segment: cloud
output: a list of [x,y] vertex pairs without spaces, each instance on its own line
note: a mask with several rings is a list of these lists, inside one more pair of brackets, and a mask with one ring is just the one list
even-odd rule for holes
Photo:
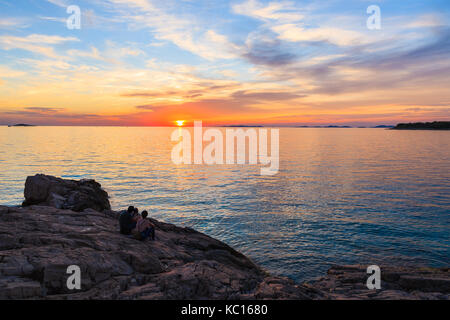
[[290,92],[275,92],[267,91],[257,92],[237,91],[232,94],[231,97],[236,100],[244,102],[244,101],[253,103],[257,102],[276,101],[282,101],[291,100],[307,96],[299,94]]
[[65,37],[49,35],[41,34],[30,34],[30,35],[20,38],[22,37],[9,37],[10,40],[24,43],[28,43],[49,44],[59,44],[64,42],[73,41],[81,41],[77,38],[73,37]]
[[32,34],[25,37],[3,36],[1,37],[2,41],[6,41],[10,43],[17,42],[22,43],[45,44],[58,44],[71,41],[81,41],[77,38],[73,37],[64,37],[55,35],[33,34]]
[[46,1],[51,3],[55,5],[60,7],[67,8],[70,4],[71,3],[67,0],[46,0]]
[[121,64],[123,63],[122,59],[128,57],[137,57],[145,54],[142,50],[128,46],[121,46],[113,41],[107,40],[105,43],[105,48],[100,51],[99,49],[93,46],[90,47],[90,50],[85,50],[73,49],[66,51],[67,55],[71,58],[85,58],[92,59],[112,64]]
[[67,23],[67,17],[53,17],[43,16],[38,17],[42,20],[49,21],[57,22],[65,24]]
[[145,125],[147,120],[146,116],[151,115],[150,111],[119,114],[110,114],[110,115],[91,113],[79,113],[71,112],[65,109],[32,107],[33,108],[25,108],[21,110],[0,111],[0,118],[4,124],[11,123],[28,123],[38,125],[122,125]]
[[[167,117],[174,114],[177,114],[185,118],[208,117],[212,115],[231,116],[250,114],[256,112],[264,114],[273,112],[274,110],[265,108],[268,104],[281,102],[285,102],[305,97],[304,95],[287,91],[252,91],[238,90],[220,98],[205,98],[192,101],[182,101],[177,104],[169,104],[165,103],[159,104],[149,104],[139,105],[134,108],[145,110],[150,110],[154,112],[153,116],[155,119]],[[148,95],[139,95],[146,97]]]
[[153,111],[155,107],[156,108],[158,108],[153,105],[148,104],[146,105],[141,105],[134,107],[138,109],[149,110]]
[[280,25],[274,26],[271,29],[279,35],[279,39],[294,42],[327,42],[339,46],[345,46],[356,45],[364,42],[364,38],[360,33],[353,31],[343,29],[327,27],[313,28],[306,28],[300,25],[292,24],[284,24]]
[[181,92],[177,91],[171,91],[159,92],[155,91],[153,92],[145,91],[143,92],[136,92],[124,93],[120,95],[123,97],[143,97],[150,98],[165,97],[178,94]]
[[79,41],[79,39],[72,37],[67,37],[57,36],[38,34],[33,34],[23,37],[4,35],[0,36],[0,47],[4,50],[21,49],[53,58],[57,58],[59,57],[54,51],[52,45],[60,44],[66,42],[72,42]]
[[67,51],[67,53],[69,56],[76,57],[88,58],[100,60],[104,60],[104,58],[100,53],[100,52],[96,47],[92,46],[91,45],[90,51],[73,49]]
[[401,63],[401,61],[412,62],[416,62],[423,61],[427,62],[431,59],[437,59],[448,60],[450,56],[450,27],[441,27],[435,29],[435,39],[429,43],[422,46],[416,49],[410,51],[398,57],[396,63]]
[[440,83],[448,83],[450,76],[450,28],[434,29],[434,35],[430,36],[420,45],[413,47],[404,47],[403,43],[396,47],[389,47],[383,50],[372,51],[370,47],[364,46],[354,46],[344,51],[342,55],[331,56],[323,60],[307,61],[278,66],[266,70],[264,74],[274,81],[288,81],[302,83],[307,88],[307,92],[313,94],[327,94],[334,95],[348,93],[355,93],[400,88],[406,86],[426,89],[434,85],[436,89],[441,87]]
[[9,110],[3,111],[3,114],[10,115],[29,116],[33,117],[34,116],[57,116],[64,110],[63,108],[43,107],[26,107],[20,110]]
[[34,112],[46,114],[51,113],[57,113],[64,110],[63,108],[44,107],[28,107],[24,109]]
[[424,28],[441,27],[446,25],[445,22],[444,18],[439,15],[435,14],[425,14],[411,22],[406,25],[407,28]]
[[17,29],[26,28],[30,26],[28,19],[24,18],[4,17],[2,17],[0,21],[0,30],[3,29]]
[[[234,107],[242,111],[248,108],[252,108],[258,104],[264,104],[268,102],[287,101],[301,98],[306,96],[299,94],[290,92],[262,91],[256,91],[250,92],[242,90],[233,92],[229,95],[222,98],[210,98],[202,99],[190,102],[183,102],[176,106],[168,104],[149,104],[139,105],[134,108],[139,109],[155,111],[156,109],[179,108],[184,108],[181,106],[195,106],[195,108],[211,108],[218,107],[222,108],[227,105],[228,105],[231,111]],[[168,94],[173,94],[176,92],[168,92],[156,94],[154,93],[143,93],[125,94],[121,96],[127,97],[152,97],[152,98],[164,96]],[[202,95],[201,90],[193,90],[189,92],[195,97],[201,97]],[[188,95],[185,95],[185,97],[192,97]]]
[[0,65],[0,75],[4,78],[19,78],[25,75],[27,74],[25,72],[12,69],[7,66],[3,65]]
[[234,12],[238,14],[248,16],[256,19],[268,21],[273,20],[294,21],[298,21],[304,19],[304,15],[300,13],[299,9],[294,7],[294,3],[289,1],[271,2],[266,6],[265,6],[256,0],[247,0],[240,4],[236,4],[232,7]]
[[[120,94],[121,97],[132,98],[147,98],[160,100],[181,99],[192,99],[200,97],[206,94],[223,93],[223,92],[238,86],[238,84],[234,83],[225,83],[222,81],[214,82],[204,81],[199,82],[191,84],[190,88],[180,89],[176,90],[172,89],[168,90],[161,90],[157,91],[153,90],[147,91],[140,91],[124,92]],[[151,109],[155,107],[155,105],[151,105]],[[143,107],[145,108],[149,105],[145,105]]]
[[219,73],[219,74],[227,78],[235,78],[239,77],[239,75],[236,71],[230,70],[221,70],[217,72]]
[[278,66],[287,65],[293,63],[297,59],[297,55],[289,52],[285,49],[280,41],[266,34],[253,33],[249,35],[249,36],[246,42],[247,47],[246,51],[242,53],[242,57],[244,58],[253,64],[260,65],[274,66]]
[[214,30],[205,28],[205,26],[199,27],[194,19],[166,13],[163,9],[155,5],[154,1],[146,0],[108,0],[115,5],[116,10],[120,10],[118,6],[136,10],[138,11],[133,14],[128,11],[122,11],[120,14],[137,28],[150,28],[156,39],[158,40],[171,42],[180,48],[211,61],[221,59],[233,59],[239,55],[235,52],[240,50],[239,46],[229,41],[226,36],[220,34]]
[[[235,13],[251,17],[264,22],[262,30],[269,30],[277,35],[277,39],[292,42],[327,42],[334,45],[341,46],[347,46],[364,42],[364,36],[357,32],[341,28],[324,25],[307,25],[307,15],[302,13],[303,10],[295,6],[293,2],[271,2],[266,5],[256,0],[248,0],[240,4],[234,5],[233,9]],[[327,22],[328,18],[323,20]]]

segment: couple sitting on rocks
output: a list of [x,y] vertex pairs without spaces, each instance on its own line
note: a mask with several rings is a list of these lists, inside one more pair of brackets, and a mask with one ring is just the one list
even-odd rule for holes
[[138,240],[144,240],[148,238],[155,241],[155,227],[153,223],[147,218],[149,212],[144,211],[140,215],[138,209],[130,206],[127,211],[123,212],[120,216],[120,233],[126,235],[131,236]]

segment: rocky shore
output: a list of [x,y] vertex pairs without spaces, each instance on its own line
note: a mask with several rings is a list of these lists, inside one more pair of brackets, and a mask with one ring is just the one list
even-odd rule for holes
[[[119,234],[118,229],[118,217],[120,212],[111,211],[107,193],[93,180],[70,181],[42,175],[27,178],[25,186],[25,200],[22,207],[0,206],[0,299],[450,299],[450,269],[412,269],[382,266],[382,290],[368,290],[365,285],[367,277],[365,266],[336,266],[331,268],[326,276],[313,282],[300,284],[286,278],[272,276],[255,264],[248,258],[222,242],[189,228],[183,228],[153,220],[156,227],[156,241],[138,241]],[[81,290],[69,290],[66,284],[68,276],[67,267],[75,264],[81,268]]]

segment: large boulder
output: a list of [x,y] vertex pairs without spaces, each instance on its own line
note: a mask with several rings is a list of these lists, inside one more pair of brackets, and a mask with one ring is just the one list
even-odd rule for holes
[[108,195],[95,180],[90,180],[84,179],[79,181],[63,179],[41,174],[37,174],[26,179],[24,195],[25,199],[22,206],[38,205],[42,205],[54,207],[60,209],[68,209],[79,212],[89,208],[97,211],[110,210],[111,208]]

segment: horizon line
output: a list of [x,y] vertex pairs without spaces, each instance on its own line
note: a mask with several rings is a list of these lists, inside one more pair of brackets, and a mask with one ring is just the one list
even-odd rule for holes
[[[289,125],[272,124],[264,125],[257,124],[253,125],[247,125],[241,124],[235,125],[206,125],[202,127],[234,128],[232,127],[241,128],[268,128],[272,127],[289,128],[365,128],[388,127],[393,127],[397,124],[362,125],[342,125],[332,124],[310,125],[299,125],[295,124]],[[180,128],[180,126],[174,125],[87,125],[67,124],[69,125],[61,124],[0,124],[0,126],[7,127],[142,127],[169,128],[171,127],[176,128]],[[181,126],[181,128],[192,128],[195,126],[192,124]]]

